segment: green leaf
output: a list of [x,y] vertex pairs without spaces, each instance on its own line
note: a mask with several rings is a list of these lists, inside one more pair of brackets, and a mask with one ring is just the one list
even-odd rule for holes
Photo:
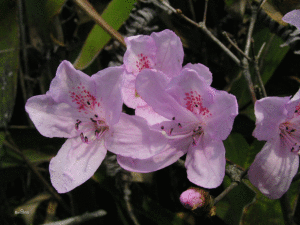
[[[85,42],[78,57],[77,58],[74,63],[74,67],[81,70],[89,66],[98,55],[103,48],[108,42],[111,38],[109,34],[104,31],[99,25],[94,25]],[[117,31],[121,26],[127,19],[130,13],[136,0],[129,0],[125,1],[121,0],[113,0],[104,11],[102,15],[101,15],[104,20],[111,26]]]
[[16,5],[11,3],[11,1],[0,1],[0,24],[1,22],[0,31],[0,102],[1,106],[0,111],[0,127],[5,127],[11,118],[15,102],[16,93],[17,89],[17,75],[19,64],[19,35],[18,31],[19,29],[17,21],[17,14]]
[[230,160],[236,164],[240,166],[245,168],[247,159],[247,155],[249,151],[249,146],[248,144],[242,135],[238,133],[233,133],[223,142],[226,150],[226,158]]
[[241,223],[242,222],[243,225],[264,224],[275,224],[277,225],[284,224],[283,216],[281,210],[281,208],[279,200],[273,200],[269,199],[266,197],[259,191],[254,187],[257,191],[257,193],[255,201],[251,204],[245,208]]

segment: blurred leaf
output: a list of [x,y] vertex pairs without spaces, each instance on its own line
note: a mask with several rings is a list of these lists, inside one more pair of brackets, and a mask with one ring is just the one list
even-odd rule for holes
[[265,143],[264,141],[258,141],[256,138],[251,145],[247,155],[246,163],[245,164],[246,168],[250,166],[254,160],[256,155],[257,155],[258,151],[259,153],[263,147]]
[[[239,225],[245,207],[246,207],[252,202],[255,197],[255,192],[245,183],[242,182],[230,192],[226,195],[226,197],[219,202],[218,202],[216,206],[217,210],[217,215],[222,219],[228,224],[233,225]],[[228,181],[227,183],[226,187],[228,185]],[[259,223],[262,224],[264,223]]]
[[26,0],[25,3],[25,7],[26,17],[28,24],[26,24],[28,28],[28,30],[30,37],[30,41],[32,45],[36,48],[42,50],[40,49],[44,44],[45,43],[49,43],[50,41],[49,31],[48,26],[47,13],[45,7],[47,0]]
[[[282,215],[281,208],[279,200],[273,200],[269,199],[266,197],[259,191],[254,187],[253,188],[258,191],[256,191],[257,193],[255,201],[251,204],[247,206],[244,210],[243,216],[241,221],[243,225],[264,224],[275,224],[277,225],[284,224],[283,216]],[[251,185],[249,181],[249,185]]]
[[[78,57],[77,58],[74,63],[74,67],[81,70],[89,66],[98,55],[102,49],[108,42],[111,38],[109,34],[104,31],[99,25],[94,25],[85,42]],[[129,0],[125,1],[121,0],[113,0],[104,11],[102,15],[101,15],[104,20],[111,26],[117,31],[121,26],[127,19],[131,11],[136,0]]]
[[24,220],[27,225],[33,224],[34,222],[35,215],[38,207],[42,202],[50,199],[51,197],[51,195],[47,193],[43,193],[36,196],[30,200],[26,202],[22,205],[15,208],[15,214],[21,214]]
[[46,3],[45,7],[47,18],[48,16],[48,23],[51,19],[51,18],[59,13],[62,7],[66,1],[67,0],[48,0]]
[[31,150],[31,149],[29,150],[24,150],[23,152],[29,161],[33,163],[39,163],[48,162],[56,155],[50,154],[48,154],[44,152],[36,150]]
[[22,158],[21,156],[10,149],[9,149],[4,146],[3,146],[1,150],[0,163],[0,167],[1,169],[6,168],[19,166],[23,164],[24,163]]
[[236,164],[240,166],[245,168],[247,159],[247,155],[249,151],[249,146],[248,144],[242,135],[238,133],[233,133],[223,142],[226,150],[226,158],[230,160]]
[[19,29],[17,21],[17,14],[16,5],[10,1],[5,1],[1,0],[0,3],[0,24],[1,22],[0,30],[0,127],[5,127],[9,121],[10,121],[15,103],[15,100],[17,88],[17,75],[19,64],[19,50],[18,52],[19,44]]

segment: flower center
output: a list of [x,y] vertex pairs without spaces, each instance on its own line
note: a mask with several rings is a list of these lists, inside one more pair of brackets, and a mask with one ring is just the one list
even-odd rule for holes
[[300,155],[300,129],[299,131],[300,126],[299,122],[293,123],[292,124],[290,120],[289,122],[285,122],[281,124],[280,124],[279,128],[281,132],[280,133],[280,138],[282,142],[283,143],[289,148],[291,152],[294,152]]
[[93,118],[90,118],[90,120],[84,121],[82,121],[78,119],[75,124],[75,128],[80,134],[81,139],[83,143],[90,143],[95,140],[102,137],[109,129],[109,127],[108,127],[103,119],[99,119],[97,114],[95,114]]
[[136,60],[136,66],[139,72],[141,72],[144,68],[148,68],[151,69],[152,67],[151,68],[151,63],[147,56],[142,53],[140,54],[138,54],[138,60]]
[[190,111],[197,115],[205,116],[210,116],[212,115],[208,109],[207,108],[203,106],[203,103],[201,95],[196,92],[198,91],[189,91],[191,92],[186,92],[185,95],[186,97],[183,99],[186,100],[186,108]]
[[163,135],[168,139],[173,139],[186,138],[191,137],[192,139],[192,144],[193,146],[197,146],[199,144],[200,140],[204,133],[202,126],[199,123],[198,126],[196,124],[191,127],[195,127],[196,128],[192,128],[190,127],[192,126],[187,123],[184,124],[178,123],[175,121],[175,117],[173,117],[172,120],[170,128],[166,128],[165,126],[161,126],[162,132]]
[[[90,143],[95,140],[102,137],[109,128],[106,124],[104,119],[99,116],[96,112],[100,113],[100,116],[104,114],[100,103],[93,94],[90,93],[90,91],[86,90],[85,86],[80,83],[77,87],[73,87],[69,93],[72,100],[76,105],[79,113],[84,113],[86,118],[82,120],[83,119],[77,119],[75,124],[75,128],[78,132],[81,138],[82,142],[86,143]],[[93,115],[89,119],[89,115]]]

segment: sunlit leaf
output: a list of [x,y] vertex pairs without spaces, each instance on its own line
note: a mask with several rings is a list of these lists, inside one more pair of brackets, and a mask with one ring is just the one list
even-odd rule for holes
[[[75,60],[74,65],[77,69],[84,69],[89,66],[98,55],[102,49],[108,42],[112,37],[107,33],[98,25],[94,25],[85,42],[77,59]],[[113,0],[104,11],[102,15],[101,15],[104,20],[111,26],[117,31],[121,26],[127,19],[133,6],[136,0],[129,0],[125,1],[121,0]]]

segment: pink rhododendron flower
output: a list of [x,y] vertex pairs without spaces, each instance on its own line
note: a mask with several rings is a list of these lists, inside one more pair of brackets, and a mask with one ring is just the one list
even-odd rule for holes
[[300,150],[300,92],[299,90],[291,100],[290,97],[268,97],[258,100],[255,104],[256,126],[253,135],[259,140],[266,140],[267,142],[261,151],[256,155],[255,159],[248,172],[249,179],[253,185],[257,187],[263,194],[272,199],[278,199],[288,190],[293,178],[298,171],[299,161],[298,155]]
[[131,116],[121,113],[122,105],[121,87],[123,67],[111,67],[101,71],[91,77],[78,70],[75,70],[71,63],[63,61],[57,69],[56,77],[52,80],[49,91],[46,94],[32,97],[27,102],[25,108],[36,127],[41,134],[47,137],[60,137],[69,138],[61,148],[56,156],[51,160],[49,169],[51,177],[51,181],[56,190],[60,193],[68,192],[81,184],[90,178],[98,168],[105,156],[108,149],[114,153],[129,157],[146,158],[151,156],[157,151],[164,146],[166,142],[164,137],[159,133],[150,130],[145,120],[135,116]]
[[205,195],[204,190],[194,188],[190,188],[182,193],[180,196],[180,201],[183,206],[184,206],[188,209],[197,209],[195,208],[200,207],[204,204],[205,200]]
[[168,80],[178,75],[181,71],[184,54],[182,44],[179,37],[171,30],[165,30],[160,32],[151,34],[150,36],[146,35],[141,35],[124,38],[127,45],[127,49],[124,55],[124,63],[125,67],[124,78],[124,83],[122,87],[122,91],[125,104],[129,107],[136,109],[135,114],[144,117],[151,124],[161,121],[163,118],[157,114],[145,103],[136,90],[135,83],[137,74],[144,69],[155,69],[163,72]]
[[284,15],[284,17],[282,19],[284,22],[289,23],[295,26],[296,27],[300,30],[300,10],[298,9],[296,10],[294,10]]
[[152,129],[161,130],[169,141],[164,151],[147,159],[141,160],[118,156],[118,162],[125,169],[138,172],[151,172],[165,167],[175,162],[182,156],[187,153],[186,162],[187,174],[190,181],[200,186],[207,188],[215,188],[221,184],[225,173],[225,150],[222,140],[226,139],[232,128],[233,122],[235,117],[238,113],[238,107],[236,97],[224,91],[216,90],[210,86],[212,79],[211,74],[208,73],[208,68],[202,65],[202,68],[197,65],[195,70],[190,67],[185,68],[181,71],[180,75],[172,79],[170,84],[161,71],[145,69],[137,76],[136,85],[137,90],[146,103],[150,105],[156,113],[166,118],[164,122],[152,126]]

